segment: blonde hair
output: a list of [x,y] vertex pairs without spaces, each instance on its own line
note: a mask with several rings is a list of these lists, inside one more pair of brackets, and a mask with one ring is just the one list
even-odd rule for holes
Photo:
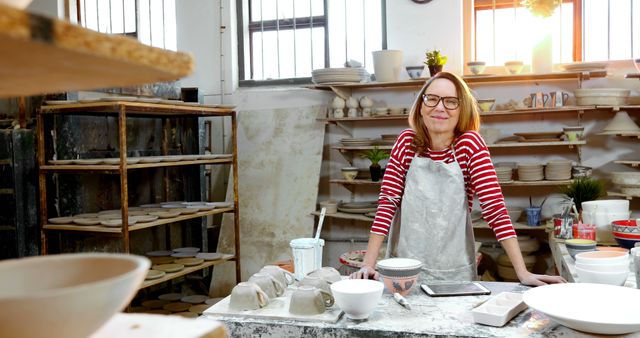
[[454,139],[467,131],[478,131],[480,127],[480,120],[477,102],[471,93],[470,89],[462,79],[453,73],[445,72],[440,72],[426,82],[419,92],[411,108],[409,115],[409,125],[416,134],[413,140],[414,147],[416,146],[418,154],[430,148],[431,142],[428,131],[423,119],[421,112],[423,100],[423,96],[427,88],[437,79],[446,79],[450,81],[454,84],[460,103],[458,108],[460,111],[458,122],[454,130]]

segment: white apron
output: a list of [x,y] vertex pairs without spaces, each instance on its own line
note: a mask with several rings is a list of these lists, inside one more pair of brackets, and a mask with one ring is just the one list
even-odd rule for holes
[[434,161],[428,158],[414,156],[406,176],[405,187],[400,210],[396,213],[388,240],[387,256],[394,257],[414,258],[424,263],[419,279],[420,282],[433,281],[468,281],[477,279],[473,228],[469,215],[463,173],[457,161],[454,150],[454,162],[448,164]]

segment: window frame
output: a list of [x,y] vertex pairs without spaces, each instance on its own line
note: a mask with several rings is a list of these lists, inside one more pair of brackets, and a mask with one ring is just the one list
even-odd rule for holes
[[[251,22],[245,26],[245,21],[249,20],[251,8],[250,7],[250,0],[236,0],[237,39],[238,43],[237,49],[238,53],[238,87],[245,87],[280,86],[293,85],[306,85],[313,84],[311,76],[268,80],[261,80],[245,79],[247,70],[245,64],[247,55],[245,45],[245,33],[247,33],[249,53],[249,59],[252,54],[252,38],[250,26]],[[328,0],[323,0],[324,6],[324,14],[322,17],[314,16],[314,27],[324,27],[325,31],[324,42],[324,67],[328,67],[330,60],[329,48],[328,13]],[[386,0],[380,0],[381,4],[381,23],[382,29],[381,33],[382,49],[387,49],[386,8]],[[290,19],[284,19],[282,20],[270,20],[275,28],[276,21],[283,22],[294,22]],[[249,72],[253,72],[251,59],[248,60]],[[315,22],[317,19],[323,22],[323,26],[316,26]],[[245,16],[244,11],[246,7],[247,15]],[[297,18],[296,22],[303,18]],[[309,28],[303,25],[302,28]],[[298,22],[295,27],[298,28]],[[268,28],[275,30],[271,27]]]

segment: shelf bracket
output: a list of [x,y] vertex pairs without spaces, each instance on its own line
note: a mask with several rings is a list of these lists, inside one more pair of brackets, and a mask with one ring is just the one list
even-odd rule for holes
[[340,149],[339,150],[340,154],[344,157],[346,161],[353,165],[353,152],[348,150]]
[[352,96],[352,90],[339,87],[335,86],[330,86],[331,90],[337,95],[345,100]]
[[349,136],[353,137],[352,133],[350,128],[349,128],[343,123],[338,121],[334,121],[335,125],[346,132]]

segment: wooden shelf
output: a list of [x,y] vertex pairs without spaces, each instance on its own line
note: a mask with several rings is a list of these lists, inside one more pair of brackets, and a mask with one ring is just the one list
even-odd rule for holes
[[625,133],[607,134],[605,134],[601,133],[597,135],[611,136],[628,137],[632,138],[636,138],[640,139],[640,132],[627,132]]
[[[469,84],[488,83],[523,82],[539,81],[550,80],[573,80],[605,77],[608,73],[603,70],[598,71],[582,72],[561,72],[542,74],[495,75],[473,76],[465,76],[461,77]],[[345,89],[378,89],[401,88],[421,88],[429,78],[421,78],[420,79],[392,82],[349,83],[325,85],[321,84],[308,86],[308,88],[324,90]]]
[[391,120],[407,120],[409,115],[403,114],[401,115],[390,115],[374,117],[356,117],[334,118],[318,118],[317,121],[322,122],[328,123],[345,122],[372,121]]
[[[369,222],[373,222],[373,218],[365,216],[362,214],[354,214],[339,212],[332,214],[325,214],[325,217],[330,217],[340,219],[356,220],[360,221]],[[544,230],[547,228],[544,226],[529,226],[525,224],[521,223],[514,223],[513,225],[516,230]],[[481,220],[473,223],[473,229],[490,229],[485,221]],[[321,215],[319,211],[314,211],[316,212],[312,212],[312,215],[317,216]]]
[[[128,170],[150,168],[170,167],[175,166],[198,165],[228,164],[232,164],[232,159],[228,158],[221,159],[203,160],[186,161],[168,162],[150,163],[128,164],[126,168]],[[119,165],[45,165],[40,167],[40,169],[45,171],[76,172],[88,171],[93,172],[99,171],[117,173],[120,171]]]
[[[506,142],[502,143],[488,144],[488,148],[504,148],[527,147],[556,146],[568,146],[570,147],[587,144],[585,140],[579,141],[566,141],[544,142]],[[331,149],[336,149],[342,151],[357,151],[373,149],[376,146],[373,145],[369,146],[332,146]],[[393,146],[391,145],[377,145],[378,149],[391,150]]]
[[552,146],[567,146],[571,147],[579,145],[586,145],[585,139],[580,141],[566,141],[544,142],[507,142],[503,143],[487,144],[488,148],[503,148],[524,147],[529,147]]
[[640,73],[630,73],[625,75],[625,78],[634,79],[640,79]]
[[617,160],[613,163],[629,165],[633,167],[637,167],[640,166],[640,160]]
[[608,191],[607,194],[609,196],[623,197],[628,200],[630,200],[636,198],[640,198],[640,195],[631,195],[625,194],[621,192]]
[[[571,180],[559,180],[555,181],[551,180],[543,180],[539,181],[523,181],[501,182],[498,183],[502,186],[561,186],[569,184],[573,181]],[[381,186],[382,181],[375,182],[368,179],[356,179],[351,181],[344,179],[333,179],[329,181],[332,183],[344,185],[352,185],[375,186]]]
[[[234,211],[234,208],[221,208],[185,215],[181,215],[177,217],[159,219],[153,222],[139,223],[128,227],[129,232],[149,228],[181,221],[211,215]],[[86,232],[91,232],[113,234],[121,234],[123,230],[121,227],[107,227],[95,225],[96,226],[85,226],[70,224],[66,224],[62,225],[58,224],[45,224],[42,229],[51,230]]]
[[195,266],[186,267],[182,270],[177,272],[171,273],[167,273],[162,277],[157,279],[147,280],[144,281],[139,289],[142,289],[165,282],[188,274],[202,269],[236,259],[234,255],[227,254],[229,255],[224,255],[221,259],[209,261],[206,261],[199,265]]
[[85,90],[109,87],[120,87],[175,80],[189,75],[193,70],[193,61],[191,56],[185,53],[169,51],[145,45],[132,38],[116,35],[104,34],[63,21],[33,14],[4,5],[0,5],[0,69],[2,69],[2,81],[0,85],[0,97],[28,96],[54,92]]
[[60,105],[45,105],[40,108],[41,114],[57,114],[80,115],[117,115],[123,107],[127,116],[155,116],[178,117],[209,116],[230,116],[234,110],[234,106],[210,106],[193,104],[183,105],[159,103],[149,103],[130,101],[97,101],[95,102],[79,103]]

